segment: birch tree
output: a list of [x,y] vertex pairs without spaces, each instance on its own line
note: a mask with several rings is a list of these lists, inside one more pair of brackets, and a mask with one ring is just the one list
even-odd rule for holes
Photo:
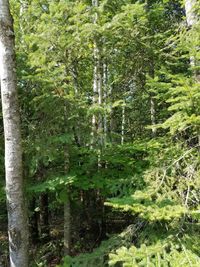
[[185,5],[186,17],[188,26],[190,26],[190,27],[194,25],[197,21],[197,17],[194,10],[195,8],[195,6],[197,2],[196,0],[185,0]]
[[[102,104],[103,95],[102,88],[102,77],[101,60],[101,56],[98,37],[97,39],[96,35],[94,38],[94,43],[93,56],[94,60],[93,81],[93,105],[96,105],[101,106]],[[97,139],[96,141],[95,139],[95,135],[102,130],[102,117],[100,114],[98,117],[94,114],[92,118],[92,132],[91,134],[92,138],[91,143],[91,147],[93,147],[95,142],[100,139],[96,137]],[[99,16],[97,12],[95,12],[93,23],[95,25],[97,25],[99,18]],[[99,0],[93,0],[91,5],[95,8],[98,8],[99,4]],[[102,143],[102,142],[103,141],[99,142]]]
[[124,143],[125,133],[125,127],[126,119],[125,108],[126,104],[124,99],[122,106],[122,115],[121,130],[121,145],[125,144]]
[[5,147],[5,161],[6,183],[7,208],[8,214],[8,229],[9,241],[10,263],[10,267],[28,267],[28,223],[25,205],[24,192],[23,194],[22,161],[22,149],[21,144],[20,121],[19,108],[17,92],[16,69],[14,46],[14,42],[13,21],[10,13],[8,0],[0,0],[0,67],[1,89],[2,106],[4,127]]
[[[185,0],[185,8],[187,24],[189,28],[190,28],[194,27],[197,23],[198,21],[198,17],[195,9],[197,4],[197,0]],[[195,68],[195,67],[199,66],[199,62],[197,58],[193,55],[190,55],[190,62],[191,68]],[[200,72],[199,70],[195,70],[193,73],[193,75],[198,84],[199,82],[200,84]],[[200,145],[200,135],[198,130],[198,142]],[[199,47],[194,46],[195,49],[193,50],[199,49]]]
[[[187,24],[189,28],[190,28],[196,25],[198,21],[198,17],[196,13],[197,0],[185,0],[185,8]],[[190,57],[190,63],[192,68],[196,67],[198,65],[198,61],[192,54]],[[200,75],[199,71],[195,71],[194,75],[197,81],[200,82]],[[196,47],[195,47],[195,49],[200,49]]]

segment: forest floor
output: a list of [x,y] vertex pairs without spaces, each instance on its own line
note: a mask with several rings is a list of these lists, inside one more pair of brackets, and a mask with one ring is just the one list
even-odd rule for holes
[[[63,255],[63,222],[61,218],[54,218],[54,219],[49,226],[50,231],[49,236],[42,238],[30,246],[30,258],[31,262],[30,267],[42,266],[49,267],[54,267],[61,262]],[[120,233],[123,229],[131,223],[131,217],[127,217],[123,218],[120,213],[119,218],[112,217],[111,213],[108,213],[105,221],[106,227],[105,233],[101,236],[100,230],[98,226],[91,228],[90,229],[88,224],[86,229],[81,229],[77,235],[77,231],[73,231],[72,238],[72,245],[71,256],[76,256],[82,253],[92,252],[96,248],[100,245],[101,241],[105,240],[111,235],[118,232]],[[9,267],[8,252],[8,245],[7,226],[6,222],[0,222],[1,227],[0,236],[0,267]]]
[[2,224],[0,224],[1,225],[0,236],[0,267],[6,267],[8,266],[7,261],[8,263],[8,249],[7,251],[8,245],[8,237],[6,227],[6,225]]

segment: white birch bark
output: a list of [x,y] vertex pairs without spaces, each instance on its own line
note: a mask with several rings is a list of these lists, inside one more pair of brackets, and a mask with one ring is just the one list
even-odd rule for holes
[[109,93],[110,109],[110,117],[109,130],[110,140],[111,144],[113,142],[113,138],[114,124],[114,116],[113,116],[114,114],[112,104],[113,100],[112,96],[113,90],[113,85],[111,84],[109,88]]
[[73,80],[74,92],[77,97],[78,94],[78,85],[77,74],[77,70],[75,64],[73,65],[72,63],[71,73]]
[[[155,127],[156,123],[156,115],[155,102],[154,95],[156,95],[152,92],[150,92],[150,115],[152,130],[152,137],[155,137],[156,136],[156,132],[157,132]],[[155,70],[153,57],[150,62],[150,67],[149,74],[151,78],[154,78],[155,76]]]
[[[108,106],[107,105],[107,92],[108,76],[108,68],[106,63],[104,63],[103,66],[103,81],[104,97],[104,105]],[[107,112],[106,110],[103,121],[104,142],[103,140],[104,144],[104,146],[107,142],[107,133],[108,129],[107,124]]]
[[[22,0],[18,1],[20,2],[20,8],[19,17],[20,29],[21,37],[24,33],[24,29],[25,23],[24,15],[26,12],[28,8],[28,1],[26,0]],[[23,38],[20,39],[22,39],[21,41],[23,42]]]
[[9,242],[10,264],[11,267],[28,267],[28,223],[23,190],[22,165],[22,149],[21,144],[20,121],[19,109],[17,91],[16,70],[16,66],[14,48],[14,37],[12,17],[11,18],[9,7],[9,0],[0,0],[0,67],[1,89],[2,104],[4,128],[5,144],[5,161],[6,183],[7,210],[8,212],[8,228]]
[[[93,82],[93,105],[97,105],[97,103],[100,107],[102,104],[103,95],[102,86],[102,82],[101,63],[101,59],[100,50],[97,38],[95,36],[94,41],[94,46],[93,53],[94,63]],[[91,143],[91,148],[94,147],[95,142],[97,142],[97,132],[101,134],[102,134],[102,117],[100,114],[99,116],[93,115],[92,118],[92,129],[91,138],[92,136]],[[95,26],[98,22],[99,17],[97,12],[95,12],[95,13],[93,22]],[[98,0],[92,0],[92,6],[96,8],[100,5]],[[102,138],[100,138],[100,143],[102,143]]]
[[[185,5],[186,17],[187,23],[189,27],[193,27],[198,21],[198,19],[197,15],[195,11],[195,8],[197,4],[197,0],[185,0]],[[190,56],[190,63],[191,67],[194,67],[198,65],[196,64],[200,65],[199,64],[194,56]],[[200,83],[200,73],[199,71],[195,71],[194,74],[194,76],[197,82]],[[200,146],[200,136],[198,133],[198,142]]]
[[[100,56],[101,58],[100,51],[98,48],[99,52],[98,50],[98,103],[99,107],[102,107],[103,101],[103,93],[102,78],[102,74],[101,61]],[[103,117],[101,113],[100,113],[98,117],[98,124],[99,146],[100,147],[102,148],[103,146]]]
[[[194,26],[198,21],[198,17],[195,9],[197,5],[197,0],[185,0],[185,8],[187,24],[190,28]],[[199,65],[199,61],[198,63],[195,57],[191,55],[190,58],[190,64],[192,68],[198,65]],[[194,71],[194,76],[199,83],[200,81],[200,75],[199,71]],[[197,47],[196,49],[198,49]]]
[[151,96],[150,103],[150,108],[151,118],[152,132],[152,136],[155,137],[156,135],[156,131],[155,124],[156,126],[155,113],[156,113],[155,110],[155,103],[153,97],[154,96]]
[[[94,71],[93,92],[93,103],[94,105],[98,104],[99,107],[101,107],[103,102],[103,98],[102,77],[101,53],[100,49],[98,37],[94,37],[94,48],[93,52],[94,58]],[[99,116],[93,115],[92,122],[92,143],[92,147],[94,147],[94,143],[97,143],[98,149],[98,168],[101,168],[101,150],[103,146],[103,121],[102,114],[97,115]],[[99,19],[98,12],[95,12],[94,21],[94,25],[96,25],[97,24]],[[97,0],[93,0],[92,3],[93,7],[97,8],[99,5],[99,1]]]
[[186,18],[188,26],[190,26],[190,27],[194,25],[197,21],[197,17],[195,13],[195,6],[197,2],[196,0],[185,0],[185,4]]
[[[92,99],[93,105],[96,105],[98,102],[98,81],[97,83],[98,79],[97,72],[98,72],[97,68],[96,59],[97,49],[95,44],[94,51],[94,59],[95,61],[93,79],[93,101]],[[91,141],[91,148],[93,148],[94,147],[96,131],[97,131],[97,118],[95,114],[93,114],[92,119],[92,124]]]
[[125,133],[125,125],[126,121],[125,110],[125,100],[122,106],[122,115],[121,130],[121,145],[125,144],[124,143]]

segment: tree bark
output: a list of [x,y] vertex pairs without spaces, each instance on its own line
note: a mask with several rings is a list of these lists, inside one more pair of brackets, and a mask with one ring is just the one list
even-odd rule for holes
[[0,0],[0,67],[1,89],[2,106],[4,127],[5,147],[5,161],[6,183],[6,195],[7,199],[8,221],[9,248],[10,256],[10,267],[28,267],[28,222],[23,189],[22,152],[21,140],[19,108],[17,90],[16,65],[14,47],[14,42],[13,21],[10,13],[8,0]]
[[[195,8],[197,4],[197,0],[185,0],[185,5],[186,17],[187,23],[189,28],[193,27],[198,21],[198,17],[195,11]],[[199,62],[194,56],[190,56],[190,64],[192,68],[193,68],[198,65],[199,67]],[[200,82],[200,72],[198,69],[196,72],[195,70],[193,74],[195,79],[199,84]],[[198,143],[200,146],[200,134],[198,134]],[[198,49],[197,46],[196,49]],[[199,130],[198,131],[199,133]]]
[[152,133],[152,137],[155,137],[156,135],[156,131],[155,124],[156,126],[155,113],[156,115],[155,106],[155,102],[153,97],[151,94],[150,99],[150,109],[151,119]]
[[40,233],[41,237],[43,240],[47,240],[48,239],[50,234],[49,223],[49,204],[48,193],[44,193],[46,192],[42,193],[41,192],[40,199]]
[[66,198],[64,204],[64,253],[65,255],[69,255],[70,254],[71,240],[71,211],[70,198],[70,194],[69,190],[66,190]]
[[31,239],[33,244],[37,244],[37,243],[39,239],[38,220],[39,221],[38,215],[39,215],[37,211],[35,210],[36,208],[36,199],[37,198],[33,197],[30,202],[30,208],[31,212],[30,221],[30,229]]
[[[70,255],[71,245],[71,206],[70,191],[70,187],[68,184],[65,189],[64,209],[64,255]],[[66,176],[69,172],[70,164],[69,152],[68,145],[64,145],[64,157],[65,163],[64,168],[65,174]],[[67,106],[65,102],[64,109],[64,119],[65,117],[64,123],[67,123]],[[67,128],[64,124],[64,130],[67,134]]]
[[[97,105],[101,106],[102,104],[103,95],[102,86],[102,71],[101,60],[101,56],[98,37],[97,39],[96,35],[94,38],[94,44],[93,55],[94,61],[93,82],[93,105]],[[101,135],[102,133],[102,115],[97,116],[94,114],[92,118],[92,122],[91,143],[91,148],[94,148],[95,143],[102,143],[102,138],[98,136],[100,132]],[[95,12],[95,13],[93,22],[95,26],[98,22],[99,17],[97,12]],[[92,2],[92,6],[96,8],[100,5],[98,0],[93,0]]]
[[[70,194],[70,189],[68,185],[66,188],[66,195],[64,203],[64,253],[65,255],[69,255],[70,254],[71,240],[71,211]],[[68,150],[66,147],[65,154],[65,174],[67,175],[69,172],[69,155]]]
[[[198,16],[197,16],[195,8],[197,4],[197,0],[185,0],[185,8],[187,24],[189,28],[193,27],[198,21]],[[199,63],[195,57],[191,55],[190,58],[190,64],[193,69],[195,66],[199,65]],[[200,71],[194,71],[194,76],[198,83],[199,81],[200,83]],[[198,49],[197,47],[196,49]]]
[[[150,92],[150,115],[151,119],[152,133],[152,137],[155,137],[157,132],[155,127],[156,123],[156,116],[155,101],[154,96],[156,95],[152,92]],[[150,65],[149,74],[152,79],[154,79],[155,75],[155,69],[153,56],[150,60]]]
[[121,130],[121,145],[125,144],[124,143],[125,133],[125,125],[126,121],[125,110],[125,100],[122,106],[122,115]]
[[192,25],[196,24],[197,20],[197,17],[195,13],[195,6],[197,2],[196,0],[185,0],[185,5],[186,17],[187,23],[189,27],[194,26]]
[[[106,104],[107,107],[107,92],[108,76],[108,67],[106,63],[104,63],[103,66],[103,83],[104,99],[104,108]],[[107,141],[107,133],[108,129],[106,128],[108,128],[107,123],[107,110],[104,115],[103,122],[103,130],[104,136],[103,140],[104,146],[106,145]]]

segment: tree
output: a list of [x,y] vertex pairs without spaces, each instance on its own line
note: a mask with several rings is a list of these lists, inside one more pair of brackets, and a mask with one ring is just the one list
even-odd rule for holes
[[197,20],[197,18],[195,12],[195,5],[197,4],[196,1],[197,0],[185,0],[185,5],[186,17],[188,26],[191,26],[195,24]]
[[[195,27],[198,22],[198,17],[196,7],[197,9],[197,1],[195,0],[185,0],[185,7],[186,17],[187,23],[189,28]],[[191,67],[195,69],[199,64],[198,60],[194,55],[190,55],[190,61]],[[200,74],[198,69],[196,69],[194,74],[197,81],[200,82]],[[191,48],[191,50],[196,50],[198,49],[194,44]]]
[[9,0],[0,0],[0,67],[1,89],[2,104],[4,128],[5,146],[5,160],[6,182],[7,209],[8,213],[8,228],[9,240],[10,262],[11,267],[28,267],[28,224],[23,190],[22,148],[21,141],[19,108],[17,90],[16,67],[14,45],[14,40],[13,23],[9,7]]
[[[185,10],[182,0],[120,0],[61,0],[57,1],[41,0],[10,0],[15,24],[18,86],[22,122],[21,127],[24,149],[24,171],[28,181],[26,186],[29,193],[32,243],[31,251],[38,266],[56,266],[65,252],[64,266],[153,266],[200,266],[199,241],[199,175],[200,167],[198,138],[200,127],[200,104],[199,83],[196,78],[199,70],[200,55],[199,44],[200,32],[198,0],[188,0],[189,11]],[[0,226],[6,211],[2,213],[5,197],[3,186],[0,190]],[[2,153],[0,150],[0,180],[5,175],[2,166]],[[194,23],[185,23],[189,13],[194,19]],[[110,234],[118,233],[123,231],[120,235],[109,238]],[[3,140],[0,134],[0,147]]]

